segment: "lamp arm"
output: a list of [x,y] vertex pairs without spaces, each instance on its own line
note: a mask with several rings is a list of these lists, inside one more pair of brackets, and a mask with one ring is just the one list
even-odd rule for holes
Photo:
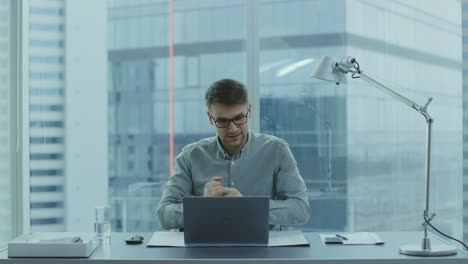
[[352,79],[360,78],[368,83],[393,97],[395,99],[403,103],[421,113],[426,119],[427,123],[429,123],[431,119],[429,115],[426,110],[428,106],[432,100],[432,98],[428,98],[428,100],[424,106],[419,105],[411,100],[395,91],[364,73],[360,68],[359,64],[355,58],[349,56],[343,58],[339,60],[335,60],[332,64],[332,68],[339,71],[343,74],[352,73]]
[[373,86],[385,92],[397,100],[414,109],[422,114],[426,117],[427,120],[428,116],[425,115],[421,112],[426,112],[427,107],[432,100],[432,98],[428,98],[428,99],[427,103],[423,106],[420,105],[407,98],[374,79],[366,74],[362,71],[359,71],[360,78],[362,79]]
[[397,100],[403,103],[419,112],[426,120],[427,125],[426,136],[426,146],[425,179],[425,209],[423,213],[423,216],[425,220],[423,223],[424,231],[424,236],[421,247],[425,250],[430,250],[431,246],[428,238],[427,227],[426,221],[430,221],[436,214],[429,215],[429,199],[430,185],[431,145],[431,135],[433,119],[432,119],[427,111],[428,106],[432,100],[432,98],[428,98],[428,100],[424,106],[419,105],[407,98],[391,89],[379,82],[365,74],[360,70],[355,72],[360,75],[359,77],[373,86],[385,92]]

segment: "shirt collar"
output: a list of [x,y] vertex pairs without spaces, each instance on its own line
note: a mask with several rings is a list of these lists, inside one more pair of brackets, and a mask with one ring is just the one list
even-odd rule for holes
[[251,148],[250,145],[252,145],[253,137],[253,133],[250,131],[248,132],[247,141],[238,153],[233,157],[230,156],[224,149],[221,144],[220,140],[218,136],[216,136],[216,141],[218,152],[218,153],[222,158],[227,159],[237,158],[244,157],[244,159],[247,155],[249,149]]

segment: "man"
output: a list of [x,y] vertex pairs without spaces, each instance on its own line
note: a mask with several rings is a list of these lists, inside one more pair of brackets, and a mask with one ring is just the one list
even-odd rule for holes
[[248,120],[251,116],[252,108],[248,101],[246,88],[242,83],[229,79],[225,79],[214,82],[207,90],[205,97],[209,122],[216,128],[216,136],[200,140],[185,147],[176,159],[174,173],[169,179],[157,210],[161,227],[166,229],[183,228],[183,211],[182,196],[203,196],[207,197],[222,196],[232,197],[249,196],[270,196],[270,213],[269,220],[271,225],[286,225],[301,224],[306,223],[310,215],[306,186],[300,174],[295,160],[286,142],[274,136],[250,132],[248,128]]

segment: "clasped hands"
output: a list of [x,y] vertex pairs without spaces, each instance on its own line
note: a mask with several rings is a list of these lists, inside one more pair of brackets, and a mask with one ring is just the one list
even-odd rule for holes
[[221,181],[222,177],[213,177],[210,181],[205,184],[204,189],[204,197],[242,197],[242,194],[235,188],[226,187],[222,185]]

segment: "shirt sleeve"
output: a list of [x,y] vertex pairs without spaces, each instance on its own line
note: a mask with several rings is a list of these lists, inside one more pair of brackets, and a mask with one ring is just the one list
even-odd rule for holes
[[303,224],[307,222],[310,216],[310,208],[308,200],[306,185],[297,167],[297,164],[289,147],[286,142],[282,142],[280,149],[281,150],[279,167],[275,176],[274,189],[274,199],[270,200],[270,224],[277,225],[292,225]]
[[187,155],[186,151],[182,151],[177,157],[175,161],[175,165],[173,175],[169,178],[157,209],[157,212],[159,219],[160,226],[165,229],[178,229],[183,228],[183,197],[188,196],[192,194],[192,182],[190,170],[190,167],[185,156]]

